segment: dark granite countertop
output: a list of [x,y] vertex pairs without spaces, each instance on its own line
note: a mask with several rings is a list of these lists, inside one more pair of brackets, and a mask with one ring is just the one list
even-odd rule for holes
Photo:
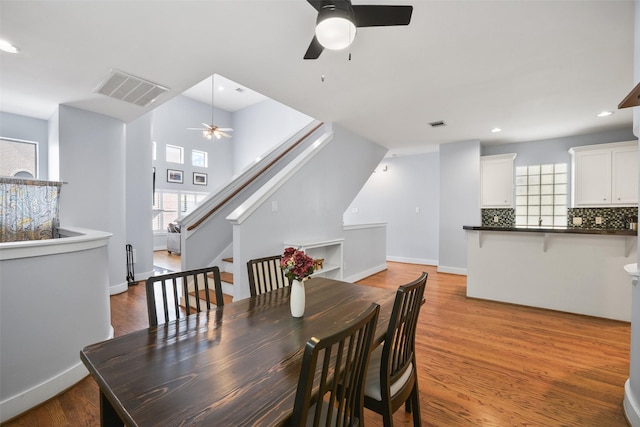
[[547,233],[581,234],[602,235],[634,236],[637,236],[637,230],[621,229],[595,229],[559,227],[555,228],[533,227],[501,227],[479,226],[470,226],[464,225],[463,230],[484,231],[522,232]]

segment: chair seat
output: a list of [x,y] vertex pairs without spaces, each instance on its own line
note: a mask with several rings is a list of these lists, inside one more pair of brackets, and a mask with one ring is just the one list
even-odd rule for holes
[[[380,366],[383,346],[379,345],[371,354],[367,374],[364,393],[366,397],[372,398],[378,401],[382,401],[381,387],[380,382]],[[390,386],[390,390],[391,396],[396,395],[407,383],[411,378],[413,371],[413,364],[412,362],[400,378]]]

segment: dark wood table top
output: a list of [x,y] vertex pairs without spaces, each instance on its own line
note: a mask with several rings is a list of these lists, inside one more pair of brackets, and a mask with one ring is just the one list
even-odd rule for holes
[[281,289],[168,323],[88,346],[81,351],[81,358],[98,384],[102,394],[125,423],[132,426],[183,425],[215,425],[226,426],[259,425],[272,426],[285,424],[291,416],[304,346],[311,336],[325,336],[336,331],[375,302],[382,305],[375,338],[382,341],[392,309],[395,292],[323,278],[313,278],[306,282],[306,310],[303,318],[292,318],[289,309],[289,288]]

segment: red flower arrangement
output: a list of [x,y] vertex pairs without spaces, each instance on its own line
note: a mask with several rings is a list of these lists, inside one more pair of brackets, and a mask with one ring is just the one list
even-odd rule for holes
[[292,247],[286,248],[280,261],[280,266],[288,280],[294,280],[303,281],[314,272],[315,266],[315,261],[303,252]]

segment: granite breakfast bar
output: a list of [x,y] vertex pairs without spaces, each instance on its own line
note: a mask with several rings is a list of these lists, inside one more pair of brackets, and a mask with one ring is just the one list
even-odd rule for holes
[[463,226],[467,236],[467,296],[472,297],[625,321],[631,321],[631,285],[623,266],[637,260],[637,231],[632,230],[559,228],[509,228],[478,226]]

